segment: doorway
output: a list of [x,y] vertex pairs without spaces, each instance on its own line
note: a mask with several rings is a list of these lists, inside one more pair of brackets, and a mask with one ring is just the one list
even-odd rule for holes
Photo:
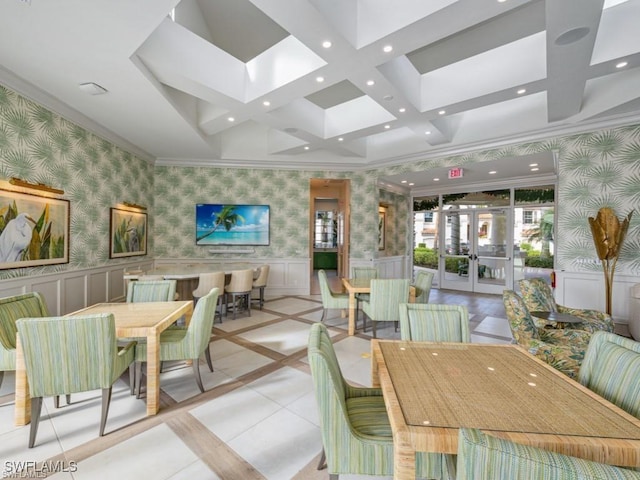
[[316,278],[317,270],[322,269],[326,270],[329,277],[335,278],[339,282],[340,278],[348,276],[349,260],[349,242],[350,214],[349,210],[350,200],[350,180],[342,179],[310,179],[310,226],[309,239],[311,283],[310,294],[320,294]]
[[445,223],[440,229],[444,236],[444,253],[440,258],[441,283],[443,288],[482,293],[499,294],[512,283],[512,243],[509,238],[511,230],[507,227],[510,223],[510,209],[485,209],[463,210],[453,208],[445,211],[441,221]]

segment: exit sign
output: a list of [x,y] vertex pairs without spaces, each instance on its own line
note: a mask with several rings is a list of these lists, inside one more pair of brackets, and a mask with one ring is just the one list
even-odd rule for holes
[[463,168],[457,167],[455,168],[451,168],[448,172],[448,177],[449,179],[462,178],[463,176]]

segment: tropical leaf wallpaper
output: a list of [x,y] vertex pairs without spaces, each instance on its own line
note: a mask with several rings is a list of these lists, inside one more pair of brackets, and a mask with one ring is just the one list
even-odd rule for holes
[[[7,270],[0,271],[0,279],[100,266],[109,263],[117,263],[121,260],[109,260],[109,226],[110,208],[124,201],[150,206],[153,202],[153,165],[128,153],[113,144],[70,122],[35,103],[0,85],[0,179],[5,180],[16,176],[31,183],[42,183],[65,190],[62,198],[70,200],[70,260],[68,264]],[[152,251],[152,237],[147,247]]]
[[[491,160],[505,156],[557,150],[559,154],[558,222],[556,244],[558,268],[574,271],[600,271],[600,266],[583,260],[596,257],[587,221],[604,205],[613,208],[620,218],[635,210],[618,266],[618,272],[640,276],[640,124],[561,137],[421,161],[387,168],[353,172],[247,169],[203,167],[156,167],[8,89],[0,86],[0,178],[16,176],[32,182],[45,183],[65,190],[64,198],[71,200],[71,251],[69,265],[0,271],[0,279],[55,271],[93,267],[123,260],[108,260],[109,208],[125,201],[149,206],[149,257],[168,258],[211,258],[210,247],[195,246],[195,203],[265,203],[271,206],[271,242],[269,246],[256,247],[253,256],[268,258],[309,258],[309,179],[314,178],[343,178],[351,181],[351,254],[355,260],[405,254],[410,246],[409,198],[378,189],[378,176],[445,166],[455,166]],[[377,251],[377,212],[380,201],[389,205],[387,221],[387,249]]]

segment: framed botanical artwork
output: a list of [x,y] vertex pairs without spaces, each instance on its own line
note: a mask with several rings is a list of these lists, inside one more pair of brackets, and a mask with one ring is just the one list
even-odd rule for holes
[[68,200],[0,189],[0,269],[9,269],[69,263],[70,218],[70,204]]
[[385,250],[386,232],[386,212],[380,210],[379,214],[378,231],[378,250]]
[[128,210],[116,208],[110,208],[110,258],[116,258],[145,255],[147,254],[147,214],[142,212]]

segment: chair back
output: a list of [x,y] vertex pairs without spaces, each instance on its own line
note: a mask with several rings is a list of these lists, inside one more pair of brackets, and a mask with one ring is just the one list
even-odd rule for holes
[[129,282],[127,289],[127,302],[149,302],[174,301],[175,297],[177,280],[165,280],[147,281],[139,280],[137,281]]
[[115,331],[115,320],[113,314],[97,314],[81,316],[59,317],[23,318],[16,322],[22,346],[31,397],[44,397],[98,389],[109,388],[121,372],[116,370],[117,341]]
[[409,279],[372,279],[370,286],[370,295],[369,308],[363,307],[370,318],[375,321],[395,321],[399,320],[399,305],[403,303],[407,303],[409,296]]
[[157,281],[164,280],[164,276],[162,275],[142,275],[138,276],[138,281]]
[[253,288],[257,288],[266,286],[268,278],[270,267],[270,266],[265,264],[261,266],[259,272],[258,276],[253,282]]
[[512,441],[490,436],[476,429],[460,428],[459,432],[456,480],[486,480],[503,479],[516,480],[533,479],[556,480],[594,479],[640,479],[640,473],[625,469],[568,456],[534,447],[518,444]]
[[36,292],[29,293],[7,297],[0,299],[0,352],[3,350],[15,350],[16,346],[16,336],[17,332],[16,321],[21,318],[28,317],[45,317],[50,315],[42,296]]
[[597,330],[592,336],[578,374],[578,381],[588,388],[634,416],[640,419],[640,342],[611,333]]
[[503,290],[503,303],[512,334],[517,343],[524,346],[528,346],[532,339],[540,339],[540,335],[538,329],[525,304],[522,298],[512,290]]
[[198,287],[194,290],[192,294],[194,298],[198,298],[202,297],[206,295],[210,292],[212,288],[218,288],[219,292],[223,292],[225,287],[225,272],[221,271],[220,272],[200,273],[199,278]]
[[456,305],[421,304],[402,303],[399,307],[401,340],[444,342],[471,342],[468,316],[468,309],[464,306]]
[[184,340],[185,352],[189,358],[197,358],[202,354],[209,344],[211,339],[211,332],[213,324],[215,311],[220,291],[218,288],[214,288],[208,293],[199,299],[194,309]]
[[379,272],[376,267],[356,266],[352,268],[352,278],[373,279],[378,278]]
[[545,311],[554,312],[558,310],[550,285],[542,278],[533,278],[529,279],[523,279],[518,282],[523,300],[529,311]]
[[433,281],[434,273],[425,271],[420,271],[416,274],[416,278],[414,286],[416,290],[415,303],[428,303]]
[[253,269],[248,269],[246,270],[238,270],[231,272],[231,278],[229,284],[225,288],[226,291],[230,293],[250,293],[253,287]]

